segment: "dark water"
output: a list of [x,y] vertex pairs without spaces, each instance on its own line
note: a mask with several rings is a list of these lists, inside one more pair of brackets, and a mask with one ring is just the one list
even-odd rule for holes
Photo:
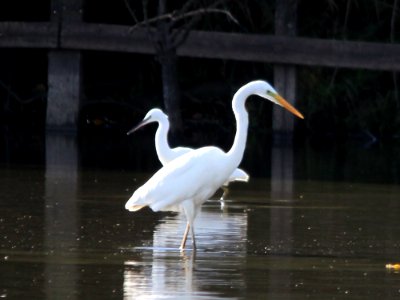
[[362,148],[346,147],[324,154],[324,150],[313,151],[305,147],[295,151],[289,147],[276,147],[268,152],[269,172],[267,177],[252,178],[248,184],[235,183],[222,210],[218,200],[219,194],[205,205],[195,224],[199,251],[180,252],[178,248],[186,221],[179,215],[171,213],[155,213],[145,209],[134,214],[124,210],[124,204],[135,188],[145,181],[149,174],[119,169],[105,169],[82,166],[76,141],[72,137],[50,136],[46,141],[44,164],[35,165],[4,163],[0,165],[0,298],[21,299],[306,299],[392,299],[400,297],[400,272],[386,269],[385,264],[400,262],[400,191],[395,156],[382,149],[366,151]]

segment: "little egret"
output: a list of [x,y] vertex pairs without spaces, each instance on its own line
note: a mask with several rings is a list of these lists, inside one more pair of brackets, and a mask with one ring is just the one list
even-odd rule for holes
[[191,231],[193,250],[196,246],[193,224],[202,204],[212,196],[221,185],[227,181],[242,159],[246,145],[248,126],[248,114],[244,104],[250,95],[257,95],[285,108],[298,117],[304,119],[303,115],[277,93],[275,89],[267,82],[259,80],[248,83],[241,87],[235,94],[232,101],[232,106],[236,121],[237,128],[233,144],[230,150],[226,152],[217,147],[208,146],[197,149],[180,156],[161,168],[143,185],[137,189],[126,203],[125,208],[130,211],[136,211],[146,206],[150,207],[153,211],[174,210],[178,208],[184,212],[188,223],[181,244],[181,251],[185,248],[188,232]]
[[[163,166],[178,157],[194,149],[186,147],[181,147],[171,148],[168,142],[168,133],[170,125],[169,122],[168,117],[162,110],[157,108],[153,108],[146,114],[144,118],[137,126],[130,130],[127,134],[128,135],[132,133],[142,127],[153,122],[158,122],[158,127],[155,136],[155,144],[157,155],[159,159]],[[224,192],[220,200],[222,201],[228,192],[227,186],[229,185],[229,182],[236,181],[248,182],[249,176],[243,169],[236,168],[229,178],[224,184],[222,188],[223,188]]]

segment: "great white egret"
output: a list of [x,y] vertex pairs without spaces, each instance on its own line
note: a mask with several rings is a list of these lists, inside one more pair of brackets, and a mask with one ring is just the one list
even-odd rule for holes
[[[158,127],[155,136],[155,144],[157,155],[159,159],[163,166],[178,157],[194,149],[186,147],[181,147],[171,148],[168,142],[168,133],[170,125],[168,117],[161,109],[157,108],[153,108],[147,113],[142,121],[135,127],[129,131],[128,130],[127,136],[142,127],[153,122],[158,123]],[[229,182],[236,181],[248,182],[250,176],[243,170],[238,168],[234,170],[234,171],[226,182],[224,183],[223,188],[224,192],[221,198],[222,201],[227,194],[228,191],[227,188]]]
[[236,121],[237,128],[233,144],[230,150],[226,152],[215,146],[208,146],[197,149],[180,156],[161,168],[143,185],[137,189],[126,203],[125,208],[130,211],[136,211],[146,206],[150,207],[153,211],[172,210],[178,208],[184,212],[187,219],[187,226],[180,247],[181,251],[185,248],[188,232],[191,231],[193,250],[196,246],[193,224],[195,218],[199,211],[202,204],[211,197],[222,184],[227,181],[242,159],[246,145],[248,126],[248,114],[245,108],[245,102],[250,95],[257,95],[285,108],[298,117],[304,119],[303,115],[278,94],[276,90],[268,83],[257,79],[243,86],[235,94],[232,101],[232,106]]

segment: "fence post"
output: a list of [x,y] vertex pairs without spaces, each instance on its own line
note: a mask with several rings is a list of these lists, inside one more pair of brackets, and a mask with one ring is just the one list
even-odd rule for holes
[[[295,36],[296,34],[297,8],[298,0],[276,0],[275,23],[275,34],[278,35]],[[274,66],[274,85],[278,92],[287,100],[291,102],[295,101],[296,97],[296,70],[295,66],[283,65],[278,64]],[[274,106],[273,111],[273,129],[274,135],[282,136],[291,139],[294,126],[294,119],[293,115],[289,114],[280,107]]]
[[[67,130],[76,131],[78,118],[81,93],[81,55],[80,51],[72,51],[58,49],[54,50],[50,50],[48,54],[48,93],[46,119],[46,128],[52,130]],[[82,21],[82,10],[83,0],[52,0],[51,7],[51,22],[57,23],[58,31],[58,46],[61,48],[63,28],[67,26],[71,23],[78,23]]]
[[[293,181],[294,165],[292,139],[294,120],[295,117],[280,107],[273,107],[273,142],[271,156],[271,201],[285,201],[289,202],[293,201]],[[286,210],[276,209],[271,209],[271,213],[270,217],[271,223],[270,227],[271,231],[270,236],[272,245],[278,241],[282,242],[284,251],[290,252],[293,247],[293,225],[281,221],[291,219],[293,212],[290,207]],[[276,0],[275,23],[275,35],[287,35],[294,36],[296,33],[296,20],[297,0]],[[294,66],[282,65],[274,65],[274,85],[280,94],[289,101],[294,101],[296,93],[296,71]],[[290,281],[290,278],[281,278],[282,281]]]

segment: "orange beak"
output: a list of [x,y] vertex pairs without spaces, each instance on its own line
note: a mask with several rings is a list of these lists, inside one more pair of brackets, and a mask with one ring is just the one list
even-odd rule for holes
[[282,97],[278,94],[274,94],[273,96],[281,106],[282,106],[292,113],[298,117],[302,119],[304,119],[304,116],[295,108],[288,102]]

